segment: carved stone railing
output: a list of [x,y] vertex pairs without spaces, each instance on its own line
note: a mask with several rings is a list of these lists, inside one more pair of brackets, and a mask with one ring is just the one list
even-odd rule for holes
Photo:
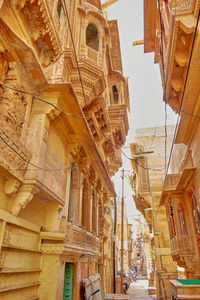
[[193,255],[194,251],[195,253],[193,241],[191,237],[189,236],[178,236],[180,237],[175,237],[171,239],[171,255]]
[[176,11],[181,12],[181,11],[190,10],[192,9],[192,6],[193,0],[179,0],[173,1],[175,0],[171,0],[169,1],[170,7],[171,9],[175,10],[176,7]]
[[91,48],[92,47],[87,47],[87,58],[91,59],[91,60],[96,62],[98,65],[98,56],[99,56],[97,51]]
[[166,178],[164,189],[164,190],[168,190],[175,189],[177,185],[180,178],[180,174],[168,174]]
[[67,242],[71,244],[86,248],[90,248],[90,249],[98,251],[100,246],[99,238],[94,234],[86,231],[86,229],[79,227],[70,223],[66,223],[65,231],[66,237],[66,242]]

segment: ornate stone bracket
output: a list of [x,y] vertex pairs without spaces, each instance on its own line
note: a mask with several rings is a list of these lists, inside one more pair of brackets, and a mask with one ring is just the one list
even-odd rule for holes
[[5,182],[5,188],[4,186],[5,192],[8,196],[9,195],[15,194],[18,190],[20,185],[20,181],[19,181],[16,179],[12,177],[12,178],[7,179]]
[[33,185],[35,184],[23,184],[18,193],[15,200],[11,210],[11,213],[17,216],[23,207],[24,209],[28,203],[32,200],[33,196],[39,192],[39,190]]

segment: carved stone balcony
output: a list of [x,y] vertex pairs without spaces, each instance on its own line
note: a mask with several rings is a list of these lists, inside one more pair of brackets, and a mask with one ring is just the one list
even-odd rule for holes
[[137,196],[133,196],[134,201],[137,209],[138,210],[142,213],[144,214],[145,210],[146,209],[151,208],[151,205],[149,201],[148,200],[149,197],[142,197],[139,193]]
[[70,244],[84,248],[88,248],[94,251],[100,251],[100,244],[99,239],[95,234],[88,232],[84,229],[70,223],[67,223],[66,225],[65,232],[66,238],[66,242]]
[[89,47],[86,47],[87,55],[87,59],[90,60],[92,61],[90,62],[95,62],[98,66],[99,64],[99,53],[95,50]]
[[34,48],[37,56],[42,66],[44,67],[49,66],[50,62],[54,61],[58,58],[61,53],[61,47],[60,32],[62,24],[61,23],[57,11],[57,2],[50,0],[49,1],[43,0],[38,1],[18,0],[13,0],[13,8],[17,10],[21,14],[17,13],[20,17],[27,31],[27,33],[30,37],[30,43]]
[[[188,65],[191,48],[191,41],[195,28],[196,21],[195,16],[191,13],[191,9],[192,1],[177,1],[176,8],[176,19],[173,15],[171,25],[167,48],[168,49],[166,57],[165,70],[166,76],[168,77],[166,89],[166,99],[167,101],[174,111],[176,111],[180,104],[185,78],[185,70]],[[186,11],[192,14],[185,15]],[[174,8],[171,9],[174,10]]]
[[[62,73],[66,73],[70,74],[69,78],[66,78],[67,80],[72,82],[72,85],[74,89],[82,107],[85,107],[85,99],[88,105],[100,95],[104,92],[106,84],[104,73],[103,69],[100,62],[101,60],[98,52],[86,46],[86,54],[78,57],[79,67],[81,74],[85,97],[84,97],[77,67],[73,49],[69,49],[65,51],[63,69]],[[64,67],[68,71],[66,72],[64,71]]]
[[171,255],[174,256],[184,256],[184,255],[188,256],[192,256],[195,252],[194,246],[193,242],[192,237],[188,236],[181,236],[177,237],[177,236],[171,239]]
[[175,190],[179,181],[180,177],[180,174],[168,174],[166,178],[165,186],[164,187],[164,191],[173,190],[173,189]]
[[128,132],[129,127],[128,124],[127,109],[126,105],[113,105],[108,107],[109,117],[111,122],[111,126],[113,130],[114,139],[115,139],[116,146],[120,147],[121,146],[125,143],[126,136]]

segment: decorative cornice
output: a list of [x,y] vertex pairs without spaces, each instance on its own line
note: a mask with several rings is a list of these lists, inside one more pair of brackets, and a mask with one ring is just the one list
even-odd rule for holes
[[64,244],[43,244],[42,243],[41,248],[42,253],[47,254],[62,254],[64,250]]

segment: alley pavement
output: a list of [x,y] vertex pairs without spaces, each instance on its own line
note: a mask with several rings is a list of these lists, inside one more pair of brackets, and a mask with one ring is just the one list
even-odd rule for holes
[[138,280],[135,282],[131,283],[130,287],[129,288],[127,293],[130,297],[131,300],[143,300],[147,299],[151,300],[156,299],[156,298],[157,297],[148,295],[148,280],[147,280],[141,279],[143,280]]

